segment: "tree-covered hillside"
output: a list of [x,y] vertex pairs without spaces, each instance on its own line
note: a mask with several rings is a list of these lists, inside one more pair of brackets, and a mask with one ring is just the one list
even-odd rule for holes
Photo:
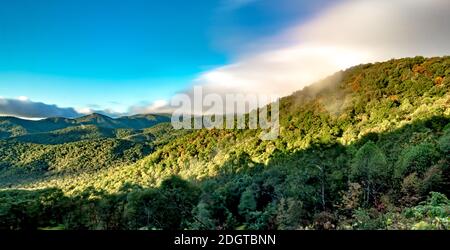
[[[450,181],[450,57],[427,58],[417,57],[356,66],[345,70],[282,99],[280,103],[280,137],[272,141],[259,140],[260,130],[232,130],[206,129],[182,132],[162,126],[139,131],[125,130],[115,134],[114,142],[124,140],[141,148],[150,141],[155,142],[147,157],[131,157],[136,150],[123,151],[120,157],[114,158],[114,150],[110,151],[112,159],[134,162],[126,165],[106,161],[107,157],[86,164],[93,164],[95,171],[87,173],[73,167],[75,174],[63,172],[43,178],[27,179],[16,184],[9,182],[7,188],[0,192],[0,228],[40,228],[55,227],[69,229],[302,229],[448,229],[450,217],[449,189]],[[0,168],[27,171],[34,158],[45,167],[48,161],[33,149],[23,148],[25,144],[18,138],[3,141]],[[84,149],[67,149],[68,154],[83,154],[85,150],[101,150],[95,146]],[[108,143],[87,139],[77,143],[91,143],[100,147]],[[47,148],[71,145],[71,143],[51,145],[32,144]],[[62,155],[54,155],[55,159],[63,159]],[[51,167],[43,169],[53,171]]]
[[100,170],[115,167],[125,166],[143,158],[151,153],[158,147],[179,136],[191,132],[184,130],[175,131],[169,123],[160,123],[149,128],[136,130],[132,129],[112,129],[104,128],[93,125],[86,125],[75,127],[70,127],[45,133],[33,133],[2,140],[0,140],[0,186],[16,185],[57,177],[73,178],[73,175],[85,174],[90,175]]
[[74,119],[60,118],[61,117],[50,118],[39,120],[25,120],[13,117],[0,117],[0,139],[26,135],[37,133],[45,133],[73,127],[82,127],[92,125],[99,128],[114,129],[134,129],[134,130],[147,128],[157,124],[170,121],[170,115],[138,115],[122,117],[115,119],[99,114],[95,113],[93,114]]

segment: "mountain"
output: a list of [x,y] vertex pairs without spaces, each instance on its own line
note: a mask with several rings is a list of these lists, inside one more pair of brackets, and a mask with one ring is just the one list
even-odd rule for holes
[[74,124],[74,121],[70,119],[60,118],[50,118],[38,121],[26,120],[14,117],[0,117],[0,138],[5,138],[13,136],[17,136],[26,134],[31,133],[46,132],[59,129],[65,128]]
[[146,114],[148,115],[144,115],[140,114],[142,115],[137,115],[121,117],[116,120],[121,124],[122,124],[122,128],[143,129],[148,128],[160,123],[166,122],[170,122],[171,120],[171,116],[170,114],[162,115],[163,114],[156,115],[152,115]]
[[[9,138],[0,143],[0,185],[5,188],[0,194],[0,228],[129,229],[436,229],[449,229],[450,204],[448,198],[450,186],[450,56],[431,58],[420,57],[397,59],[378,63],[359,65],[337,73],[280,100],[280,135],[276,140],[264,141],[259,138],[261,129],[204,129],[189,131],[171,129],[170,123],[161,123],[150,128],[114,130],[116,138],[87,140],[51,145],[19,142]],[[103,128],[112,129],[117,120],[94,115],[75,123],[86,125],[90,123],[105,124]],[[12,205],[17,202],[24,212],[16,215]],[[152,148],[145,153],[135,153],[147,146]],[[68,160],[71,164],[59,164]],[[55,214],[48,213],[50,207]]]
[[152,135],[154,130],[152,127],[158,125],[159,129],[171,130],[168,115],[139,115],[122,117],[115,119],[96,113],[75,119],[70,119],[57,117],[34,121],[21,119],[13,117],[0,117],[0,131],[3,131],[3,140],[0,139],[0,183],[7,185],[16,184],[31,180],[37,180],[41,178],[70,173],[89,173],[104,168],[114,166],[131,164],[152,152],[156,146],[165,143],[163,139]]
[[116,121],[116,120],[105,115],[100,114],[96,113],[95,113],[75,119],[76,124],[89,125],[94,125],[105,128],[114,128],[120,124],[120,123]]
[[32,133],[11,137],[7,139],[10,141],[27,142],[31,143],[42,144],[60,144],[84,140],[106,138],[115,138],[115,130],[95,125],[82,125],[78,126],[72,126],[47,132]]
[[86,125],[93,125],[99,128],[116,129],[142,129],[150,127],[159,123],[170,121],[170,115],[139,115],[122,117],[115,119],[109,117],[101,114],[94,113],[89,115],[74,119],[62,118],[60,117],[48,118],[40,120],[26,120],[14,117],[0,117],[0,138],[6,138],[36,133],[43,133],[57,130]]

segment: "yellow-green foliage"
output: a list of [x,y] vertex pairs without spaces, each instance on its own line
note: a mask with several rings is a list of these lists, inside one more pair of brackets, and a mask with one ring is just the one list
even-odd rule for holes
[[[68,228],[136,228],[286,229],[309,228],[323,229],[342,228],[366,229],[383,228],[429,229],[448,227],[448,206],[439,217],[408,217],[407,206],[421,210],[420,204],[432,192],[439,192],[448,196],[449,168],[448,148],[450,109],[450,57],[425,58],[414,57],[352,67],[282,99],[280,104],[280,137],[272,141],[259,140],[260,130],[213,130],[176,131],[162,124],[148,129],[114,130],[110,136],[55,145],[18,142],[10,139],[0,142],[0,175],[2,187],[27,189],[57,188],[62,190],[66,198],[92,202],[96,213],[105,215],[94,222],[71,218]],[[195,199],[181,198],[186,201],[183,212],[189,214],[163,224],[157,222],[160,218],[152,204],[161,204],[161,193],[169,192],[166,185],[161,192],[161,184],[177,175],[190,184],[181,184],[183,192],[192,193]],[[17,182],[5,181],[6,177],[16,178]],[[146,215],[153,219],[143,220]],[[93,200],[84,197],[98,197]],[[352,205],[348,206],[350,196]]]

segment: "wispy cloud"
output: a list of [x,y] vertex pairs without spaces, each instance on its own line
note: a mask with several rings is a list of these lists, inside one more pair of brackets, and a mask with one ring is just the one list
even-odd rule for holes
[[165,100],[157,100],[149,104],[143,104],[131,106],[128,111],[128,114],[140,114],[161,113],[171,113],[174,109],[169,106],[169,102]]
[[357,64],[418,55],[429,56],[450,55],[450,30],[448,26],[450,22],[450,5],[447,0],[349,0],[333,6],[317,15],[310,21],[293,26],[273,37],[260,41],[258,48],[250,53],[238,55],[235,62],[203,73],[192,83],[202,85],[207,89],[205,93],[247,93],[287,95],[327,76],[335,72]]

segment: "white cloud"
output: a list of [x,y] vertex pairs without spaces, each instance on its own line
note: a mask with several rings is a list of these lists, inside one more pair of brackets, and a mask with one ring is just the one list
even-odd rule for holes
[[76,111],[81,114],[86,115],[91,114],[95,111],[93,109],[86,107],[84,108],[75,108]]
[[[450,30],[448,26],[450,22],[450,5],[447,0],[349,0],[324,11],[308,22],[289,28],[277,36],[266,39],[259,45],[261,49],[239,57],[234,63],[205,72],[194,81],[193,85],[204,85],[205,93],[243,93],[287,95],[338,71],[357,64],[418,55],[429,56],[440,56],[450,54]],[[193,92],[187,89],[187,93]]]
[[169,113],[173,111],[173,109],[168,105],[169,103],[165,100],[157,100],[155,101],[149,105],[139,105],[131,106],[129,109],[128,114],[140,114],[159,113]]
[[27,101],[30,99],[26,96],[19,96],[17,99],[21,101]]

